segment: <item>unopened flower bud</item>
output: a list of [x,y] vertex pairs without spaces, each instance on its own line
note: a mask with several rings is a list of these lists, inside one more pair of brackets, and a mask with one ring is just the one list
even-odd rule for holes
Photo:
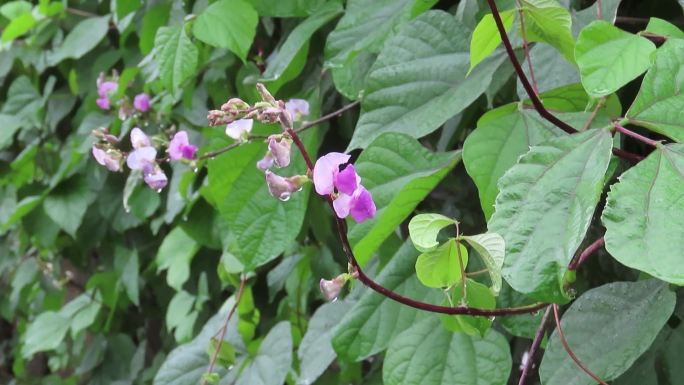
[[224,124],[227,124],[231,121],[227,121],[226,117],[226,113],[224,111],[218,110],[210,110],[208,113],[207,119],[209,123],[209,126],[216,126]]
[[277,106],[277,103],[275,99],[262,83],[257,83],[256,86],[258,92],[261,96],[263,101],[268,103],[274,106]]
[[268,139],[268,146],[269,150],[273,157],[275,165],[280,168],[287,167],[290,163],[290,157],[292,140],[281,135],[271,135]]
[[270,124],[274,123],[279,122],[282,110],[278,108],[274,107],[270,107],[259,111],[256,116],[259,121],[265,124]]
[[321,291],[323,295],[328,301],[332,301],[336,300],[345,284],[349,280],[350,276],[348,273],[343,273],[331,280],[321,279],[319,285]]
[[239,112],[249,109],[249,104],[238,98],[231,98],[225,103],[221,106],[221,110],[229,113],[236,116]]
[[266,182],[271,195],[283,201],[288,201],[293,193],[301,190],[303,185],[308,179],[305,175],[298,175],[286,178],[273,173],[269,170],[265,170],[265,174]]

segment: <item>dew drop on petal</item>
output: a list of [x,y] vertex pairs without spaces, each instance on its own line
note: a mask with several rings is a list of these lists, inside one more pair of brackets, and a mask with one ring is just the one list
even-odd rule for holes
[[198,172],[198,167],[194,167],[196,168],[193,168],[193,172],[196,173]]
[[124,209],[126,213],[130,213],[131,211],[130,207],[125,207]]
[[161,193],[162,191],[162,189],[160,188],[156,190],[157,193]]
[[338,297],[333,298],[330,302],[332,303],[337,301],[338,299]]
[[283,192],[279,197],[280,200],[284,202],[288,201],[291,197],[291,194],[288,192]]

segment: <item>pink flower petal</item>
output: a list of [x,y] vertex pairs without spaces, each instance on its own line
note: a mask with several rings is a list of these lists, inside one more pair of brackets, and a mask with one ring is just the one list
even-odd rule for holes
[[257,162],[256,167],[261,170],[264,171],[268,169],[273,166],[274,162],[274,159],[270,153],[267,153],[262,159]]
[[278,139],[276,135],[271,135],[269,139],[268,147],[274,159],[274,162],[276,166],[281,168],[286,167],[290,164],[291,140],[283,138]]
[[151,188],[155,190],[160,190],[166,186],[168,182],[168,178],[158,165],[154,164],[156,165],[151,169],[151,172],[144,172],[144,180],[147,185]]
[[336,214],[339,218],[344,218],[348,216],[350,212],[353,198],[352,196],[344,194],[340,194],[333,202],[333,206]]
[[188,136],[186,131],[179,131],[173,137],[169,144],[168,151],[170,160],[178,160],[184,157],[183,148],[189,144]]
[[154,163],[156,159],[156,149],[152,147],[143,147],[138,149],[137,149],[130,153],[127,158],[127,164],[130,169],[135,170],[142,170],[146,167]]
[[133,102],[134,108],[141,112],[145,112],[149,110],[150,106],[150,102],[149,97],[146,93],[142,93],[137,95],[136,95]]
[[100,164],[104,166],[106,165],[105,158],[106,160],[106,152],[103,150],[97,147],[93,147],[92,150],[92,154],[96,161]]
[[100,109],[105,110],[109,110],[110,106],[110,102],[107,96],[96,99],[96,103]]
[[334,192],[334,179],[340,165],[348,162],[350,155],[342,153],[333,152],[323,156],[316,161],[313,172],[313,180],[316,192],[321,195],[327,195]]
[[343,170],[338,172],[335,176],[334,180],[334,184],[338,191],[348,195],[352,195],[357,188],[359,184],[361,179],[355,171],[354,165],[348,164]]
[[98,84],[98,89],[97,91],[99,96],[103,98],[106,98],[111,92],[115,92],[118,88],[118,84],[116,82],[110,81],[105,81]]
[[225,131],[226,135],[236,140],[242,138],[243,133],[247,133],[251,132],[253,125],[253,119],[241,119],[227,124]]
[[360,186],[355,192],[351,204],[351,217],[358,223],[364,222],[366,220],[374,217],[376,213],[376,207],[370,192],[362,186]]
[[136,149],[152,146],[151,145],[150,139],[138,127],[134,127],[131,131],[130,136],[131,143],[133,148]]
[[293,120],[298,120],[302,116],[309,116],[309,104],[307,100],[301,99],[291,99],[285,103],[286,110],[288,111]]

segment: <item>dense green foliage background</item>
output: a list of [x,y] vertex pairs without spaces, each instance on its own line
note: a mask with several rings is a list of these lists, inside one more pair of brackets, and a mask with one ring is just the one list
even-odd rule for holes
[[[253,140],[212,158],[163,164],[170,183],[160,193],[146,186],[138,173],[109,171],[92,160],[93,130],[104,128],[127,144],[129,131],[138,126],[162,144],[177,130],[186,130],[202,154],[232,145],[222,127],[208,127],[207,113],[236,96],[251,104],[261,100],[254,85],[264,83],[277,99],[305,98],[311,106],[307,122],[359,100],[361,104],[301,133],[311,155],[348,151],[378,207],[377,217],[358,225],[349,220],[349,238],[358,262],[385,287],[421,301],[445,305],[461,296],[469,306],[486,308],[522,306],[539,301],[566,305],[562,324],[572,350],[599,376],[616,384],[684,385],[684,297],[684,215],[684,103],[684,21],[682,0],[602,0],[600,13],[595,2],[575,0],[502,0],[496,2],[517,55],[529,77],[529,60],[545,107],[580,132],[570,136],[541,117],[532,107],[504,49],[485,0],[199,0],[17,1],[0,4],[0,292],[0,384],[119,384],[191,385],[203,380],[223,384],[515,384],[543,312],[509,317],[479,318],[430,314],[398,304],[353,281],[339,299],[329,304],[318,290],[319,281],[348,271],[330,208],[307,186],[285,203],[270,196],[262,174],[254,166],[267,150],[263,141]],[[593,384],[592,379],[576,367],[553,332],[542,344],[546,349],[529,384]],[[235,301],[241,276],[248,282],[222,345],[214,374],[205,375],[221,324]],[[605,245],[575,272],[567,267],[574,255],[605,234]],[[99,76],[118,82],[109,111],[97,106]],[[408,221],[417,213],[439,213],[447,217],[425,226],[430,234],[417,233]],[[469,275],[467,295],[459,289],[463,278],[453,257],[463,247],[469,274],[487,268],[490,273]],[[655,149],[641,139],[613,133],[616,122],[659,143]],[[143,113],[131,109],[134,95],[149,93],[152,109]],[[281,175],[305,174],[302,155],[293,148],[293,162]],[[453,225],[454,218],[465,235],[462,247],[440,228]],[[610,154],[617,147],[646,158],[637,164]],[[255,134],[277,133],[280,127],[255,123]],[[523,51],[524,40],[531,42],[528,60]]]

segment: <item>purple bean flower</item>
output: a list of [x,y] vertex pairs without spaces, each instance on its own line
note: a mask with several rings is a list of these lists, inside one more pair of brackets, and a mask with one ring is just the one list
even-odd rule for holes
[[151,141],[144,132],[137,127],[134,127],[131,131],[130,136],[132,148],[137,149],[145,147],[151,147]]
[[168,151],[170,160],[178,160],[183,158],[189,160],[194,160],[197,149],[197,146],[190,144],[187,133],[186,131],[179,131],[173,137],[169,144]]
[[225,131],[226,135],[236,140],[240,140],[244,138],[247,134],[251,132],[253,125],[253,119],[240,119],[227,124]]
[[141,112],[145,112],[149,110],[150,106],[150,101],[149,97],[146,93],[137,94],[134,98],[133,104],[135,108],[136,109]]
[[95,146],[93,146],[92,150],[92,154],[98,163],[104,166],[109,170],[114,172],[121,171],[121,162],[123,157],[120,151],[114,150],[105,150]]
[[313,180],[316,192],[321,195],[333,195],[333,205],[336,215],[340,218],[344,218],[351,215],[354,220],[359,223],[375,216],[376,211],[376,207],[371,194],[366,188],[361,185],[361,178],[356,172],[354,166],[348,163],[350,156],[346,154],[332,152],[318,159],[314,167],[313,174]]
[[143,169],[143,178],[146,184],[151,188],[159,192],[162,189],[166,186],[168,182],[168,178],[158,164],[154,163],[155,164],[147,164]]
[[299,120],[303,116],[308,116],[310,112],[309,111],[309,104],[306,100],[302,99],[291,99],[285,103],[286,110],[287,110],[294,121]]
[[292,140],[281,135],[271,135],[268,139],[268,145],[269,151],[274,161],[274,163],[278,168],[287,167],[290,163],[290,157]]
[[101,81],[99,78],[97,84],[98,100],[97,98],[96,103],[102,110],[109,110],[110,106],[109,94],[116,91],[118,88],[118,83],[111,81]]

